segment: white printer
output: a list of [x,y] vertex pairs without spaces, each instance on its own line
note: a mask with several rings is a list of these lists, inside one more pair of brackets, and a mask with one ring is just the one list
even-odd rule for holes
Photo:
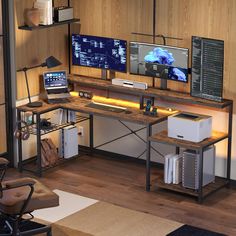
[[212,131],[212,117],[210,116],[185,112],[179,112],[175,114],[168,117],[168,137],[170,137],[189,141],[196,142],[200,142],[205,139],[211,137]]

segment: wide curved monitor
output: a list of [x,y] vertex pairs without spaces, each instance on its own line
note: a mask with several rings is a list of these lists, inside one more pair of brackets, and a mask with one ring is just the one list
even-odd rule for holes
[[74,65],[90,67],[122,72],[126,72],[127,70],[126,63],[127,65],[127,41],[118,39],[86,35],[72,34],[72,64]]
[[130,42],[130,73],[140,75],[154,77],[158,77],[162,79],[167,79],[175,81],[187,83],[188,81],[188,66],[189,50],[186,48],[182,48],[163,45],[152,44],[136,42]]

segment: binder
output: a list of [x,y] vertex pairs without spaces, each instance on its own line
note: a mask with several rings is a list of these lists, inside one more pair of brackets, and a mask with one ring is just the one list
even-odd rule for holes
[[170,184],[172,181],[172,169],[173,171],[172,164],[173,166],[172,162],[173,164],[172,160],[172,156],[176,155],[172,153],[170,154],[165,155],[164,160],[165,158],[164,169],[164,183]]
[[181,182],[182,178],[182,157],[176,154],[170,153],[172,154],[169,154],[165,155],[164,172],[164,183],[169,184],[173,183],[174,184],[178,184]]
[[178,155],[177,155],[173,157],[173,184],[178,184],[182,182],[182,157]]

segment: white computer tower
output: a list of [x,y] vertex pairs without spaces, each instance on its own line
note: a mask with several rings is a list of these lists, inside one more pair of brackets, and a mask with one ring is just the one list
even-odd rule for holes
[[78,155],[79,151],[78,146],[78,130],[76,126],[72,125],[71,125],[61,129],[60,133],[59,148],[59,156],[64,158],[67,159],[72,157]]
[[[199,189],[199,154],[196,153],[196,151],[191,150],[187,150],[183,152],[182,174],[182,183],[183,187],[192,189],[196,190]],[[203,154],[203,182],[202,186],[204,186],[210,183],[215,181],[215,147],[216,146],[212,145],[205,150]]]

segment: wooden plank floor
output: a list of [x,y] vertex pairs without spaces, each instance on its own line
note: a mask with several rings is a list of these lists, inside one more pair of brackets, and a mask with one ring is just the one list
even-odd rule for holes
[[[150,192],[145,192],[145,165],[129,160],[118,160],[111,158],[95,156],[92,157],[87,155],[75,160],[71,160],[62,166],[59,166],[44,173],[44,175],[40,180],[52,189],[59,189],[103,201],[112,203],[124,207],[148,213],[183,223],[188,224],[231,235],[236,235],[236,188],[229,189],[225,188],[207,198],[202,205],[198,205],[195,198],[163,190],[154,189]],[[10,169],[7,173],[6,179],[30,175],[25,173],[21,174],[14,169]],[[152,176],[154,180],[159,173],[155,166],[152,170]]]

